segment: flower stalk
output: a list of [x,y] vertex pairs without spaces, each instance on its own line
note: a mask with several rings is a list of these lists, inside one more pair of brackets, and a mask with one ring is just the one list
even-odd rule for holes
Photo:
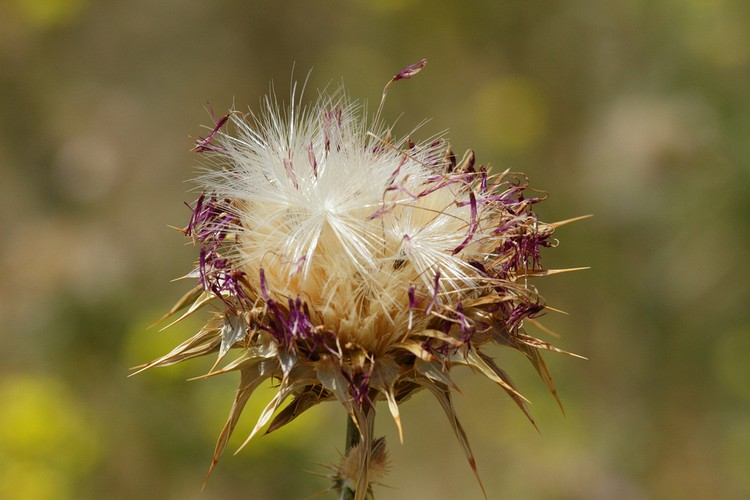
[[[366,417],[367,425],[365,434],[361,433],[356,420],[350,417],[347,421],[345,451],[341,466],[333,477],[334,489],[340,489],[339,500],[359,500],[365,498],[374,499],[370,479],[370,464],[372,457],[372,439],[374,428],[374,408],[370,413]],[[352,471],[351,462],[356,464]]]
[[[345,448],[345,455],[349,454],[353,448],[359,444],[361,440],[361,435],[353,418],[348,418],[347,421]],[[339,496],[339,500],[354,500],[355,496],[355,488],[348,486],[344,486]]]

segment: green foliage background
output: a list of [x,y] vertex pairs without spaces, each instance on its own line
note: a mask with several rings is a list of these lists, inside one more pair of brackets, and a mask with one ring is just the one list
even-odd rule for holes
[[[302,471],[326,471],[312,462],[334,462],[343,445],[344,415],[337,405],[324,405],[277,434],[260,437],[236,456],[225,455],[203,493],[200,488],[217,437],[230,406],[235,380],[184,381],[209,369],[200,362],[148,372],[128,379],[129,368],[165,352],[198,326],[190,321],[166,332],[145,329],[185,291],[170,280],[188,271],[197,253],[166,225],[185,225],[195,162],[189,137],[205,134],[208,102],[219,115],[232,106],[256,109],[271,80],[284,96],[291,80],[309,78],[307,96],[343,80],[352,96],[375,104],[389,76],[424,56],[430,59],[426,71],[391,90],[385,113],[402,134],[431,117],[416,135],[423,138],[446,129],[456,151],[474,147],[481,162],[528,173],[533,185],[551,194],[539,210],[548,222],[593,212],[594,218],[559,230],[560,247],[544,255],[547,267],[592,266],[592,270],[543,279],[537,283],[550,304],[571,314],[545,316],[545,324],[563,335],[555,344],[588,357],[589,361],[547,355],[567,412],[564,417],[524,359],[496,352],[529,399],[542,432],[538,435],[506,395],[481,378],[462,372],[457,403],[491,498],[549,499],[746,498],[750,495],[750,338],[747,249],[750,244],[750,4],[742,0],[530,1],[335,0],[331,1],[147,0],[7,0],[0,4],[0,395],[0,499],[298,499],[327,487],[326,481]],[[402,408],[406,443],[402,447],[385,411],[376,426],[390,441],[392,471],[378,499],[480,498],[481,493],[436,402],[418,395]],[[236,449],[271,392],[257,396],[237,434]]]

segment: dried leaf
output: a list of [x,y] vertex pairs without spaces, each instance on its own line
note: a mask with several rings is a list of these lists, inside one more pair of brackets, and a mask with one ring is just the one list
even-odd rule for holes
[[398,431],[400,443],[403,445],[404,443],[403,432],[398,404],[396,400],[395,393],[391,390],[387,390],[383,392],[383,393],[386,398],[389,410],[391,414]]
[[136,371],[129,376],[132,376],[152,367],[160,367],[172,365],[190,358],[206,355],[219,349],[220,339],[218,335],[218,330],[213,328],[204,328],[194,336],[183,342],[165,355],[147,364],[136,367]]
[[459,421],[452,403],[450,391],[447,387],[442,386],[427,379],[415,379],[415,382],[419,383],[431,392],[440,403],[466,456],[468,462],[479,484],[485,499],[488,498],[476,466],[476,462],[465,432]]
[[488,367],[494,371],[497,376],[514,390],[507,390],[503,385],[503,388],[515,402],[538,432],[540,432],[538,427],[536,424],[526,403],[527,402],[520,394],[508,374],[498,366],[493,359],[480,351],[477,351],[478,356],[485,362]]
[[394,389],[397,380],[400,375],[397,363],[391,358],[383,358],[376,361],[371,376],[371,387],[377,390],[385,396],[388,406],[390,412],[398,431],[401,444],[403,444],[403,432],[398,405]]
[[479,298],[466,300],[463,304],[465,309],[491,304],[495,304],[503,302],[507,302],[513,300],[511,296],[493,294],[491,295],[485,295]]
[[[204,305],[212,301],[216,297],[213,293],[204,291],[198,295],[197,299],[190,305],[189,309],[178,318],[160,329],[160,332],[183,320],[192,314]],[[170,315],[166,316],[169,317]]]
[[193,304],[200,296],[203,292],[202,286],[198,285],[191,290],[184,294],[172,308],[163,316],[149,327],[149,328],[163,321],[189,305]]
[[293,393],[293,389],[297,384],[290,383],[289,378],[283,378],[278,389],[278,391],[272,399],[266,406],[259,417],[253,429],[248,437],[236,451],[235,454],[239,453],[252,439],[262,427],[266,425],[280,405]]
[[219,360],[223,357],[235,343],[246,337],[248,326],[245,320],[240,316],[231,313],[227,311],[224,316],[224,325],[221,331],[221,344],[219,352]]
[[418,384],[411,379],[403,379],[398,382],[394,388],[396,401],[399,403],[402,403],[406,401],[416,392],[422,389],[424,387],[420,384]]
[[582,359],[588,359],[583,356],[567,351],[557,348],[550,344],[534,337],[522,334],[518,334],[516,338],[521,342],[532,347],[543,349],[563,354]]
[[188,380],[194,380],[207,378],[241,369],[247,368],[264,360],[270,359],[275,356],[272,354],[262,354],[260,350],[256,348],[251,348],[246,351],[236,359],[232,361],[222,368],[218,370],[213,369],[208,373]]
[[550,373],[547,366],[540,353],[536,348],[523,343],[518,343],[518,349],[525,353],[540,376],[545,383],[558,404],[563,414],[565,413],[564,408],[559,398]]
[[240,416],[248,400],[256,388],[265,380],[272,376],[276,368],[276,363],[268,361],[265,361],[246,368],[241,371],[240,383],[227,421],[217,441],[212,461],[204,482],[204,487],[225,448],[228,441],[232,434]]
[[266,435],[280,428],[289,423],[307,410],[332,397],[331,393],[319,386],[311,385],[305,385],[295,396],[292,402],[282,409],[271,422],[266,432]]
[[347,410],[351,417],[354,417],[352,401],[348,390],[349,384],[342,372],[339,363],[329,357],[325,357],[318,361],[315,365],[317,377],[325,388],[333,393],[338,400]]
[[427,329],[414,333],[415,336],[421,336],[438,339],[451,345],[455,347],[459,347],[463,345],[463,342],[441,331],[433,329]]
[[427,362],[418,358],[415,361],[414,368],[417,373],[433,381],[451,388],[461,393],[460,389],[455,384],[448,374],[444,371],[439,363],[435,362]]
[[278,350],[276,354],[283,372],[284,376],[288,376],[291,371],[297,364],[298,358],[294,352],[289,352],[281,350]]
[[432,361],[435,359],[434,356],[423,348],[420,343],[411,341],[407,341],[392,345],[392,349],[403,349],[413,354],[418,358],[427,361]]
[[509,384],[501,377],[497,373],[491,366],[487,364],[484,358],[480,355],[476,349],[471,348],[463,355],[457,355],[454,359],[459,363],[464,364],[480,371],[485,376],[502,387],[505,391],[515,395],[523,400],[527,401],[525,397],[518,393],[514,387]]

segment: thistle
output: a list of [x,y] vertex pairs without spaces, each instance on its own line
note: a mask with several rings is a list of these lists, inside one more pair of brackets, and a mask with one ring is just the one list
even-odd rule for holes
[[399,405],[424,388],[439,401],[475,475],[477,471],[473,455],[452,403],[451,367],[465,365],[502,387],[535,426],[524,399],[506,373],[485,350],[493,344],[521,351],[558,399],[541,350],[564,352],[526,333],[523,325],[548,308],[529,279],[553,273],[542,268],[539,248],[556,246],[551,234],[558,225],[540,222],[532,208],[546,196],[529,188],[526,177],[506,171],[492,175],[469,150],[459,161],[443,138],[420,143],[392,138],[390,129],[380,122],[380,113],[389,85],[417,74],[424,66],[424,60],[395,75],[386,86],[375,118],[368,124],[361,106],[340,91],[320,96],[313,107],[302,107],[292,90],[292,102],[284,109],[273,96],[266,97],[262,113],[245,115],[233,111],[217,120],[209,135],[198,140],[194,149],[204,157],[204,171],[197,180],[202,190],[184,232],[199,249],[199,261],[190,276],[198,282],[166,316],[185,310],[178,320],[210,304],[212,311],[204,328],[169,353],[143,367],[167,366],[187,359],[216,353],[218,359],[207,377],[237,371],[241,380],[226,424],[218,440],[209,473],[217,463],[248,399],[261,383],[275,381],[278,387],[242,447],[264,427],[271,433],[322,401],[337,400],[350,416],[347,451],[331,478],[341,498],[363,499],[386,471],[385,442],[372,434],[376,403],[383,400],[403,440]]

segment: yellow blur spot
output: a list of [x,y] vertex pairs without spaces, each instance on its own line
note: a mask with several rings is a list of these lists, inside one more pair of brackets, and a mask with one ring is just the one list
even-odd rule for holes
[[76,19],[80,15],[87,0],[12,0],[12,6],[22,21],[33,27],[45,28],[59,26],[68,24]]
[[0,498],[7,500],[66,500],[72,497],[70,481],[58,471],[46,465],[32,462],[12,462],[8,464],[0,461],[3,465],[0,469]]
[[99,455],[99,442],[95,430],[80,404],[75,400],[64,386],[52,378],[32,376],[13,376],[0,382],[0,443],[0,499],[47,499],[68,498],[67,493],[72,483],[90,472]]
[[478,134],[483,142],[496,145],[501,149],[512,152],[527,149],[536,145],[547,129],[547,107],[540,92],[532,81],[521,77],[509,77],[491,82],[479,90],[472,102],[473,114],[477,121]]

